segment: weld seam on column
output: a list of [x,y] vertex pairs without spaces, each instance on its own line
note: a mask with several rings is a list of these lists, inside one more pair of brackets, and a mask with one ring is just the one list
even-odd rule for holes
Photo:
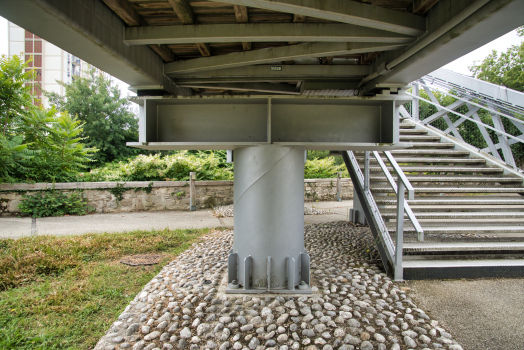
[[276,162],[266,171],[262,174],[245,190],[243,192],[239,197],[234,205],[234,209],[235,208],[237,204],[246,192],[256,183],[266,174],[270,171],[285,158],[297,147],[293,147],[292,149],[283,156]]

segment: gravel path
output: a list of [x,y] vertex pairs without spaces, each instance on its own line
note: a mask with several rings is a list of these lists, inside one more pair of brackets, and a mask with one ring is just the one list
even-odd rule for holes
[[94,350],[130,349],[135,350],[186,349],[233,349],[237,350],[250,349],[365,350],[445,349],[462,350],[453,337],[415,305],[398,284],[385,275],[376,264],[377,254],[371,245],[373,241],[369,229],[344,222],[306,226],[306,246],[311,256],[311,268],[314,294],[303,296],[268,294],[242,296],[222,294],[219,290],[226,272],[227,253],[232,245],[232,231],[215,232],[205,237],[203,243],[195,244],[163,269],[134,299],[98,343]]

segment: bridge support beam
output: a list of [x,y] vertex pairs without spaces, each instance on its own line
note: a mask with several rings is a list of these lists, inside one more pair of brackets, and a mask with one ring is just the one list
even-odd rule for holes
[[235,214],[234,219],[234,240],[229,259],[228,287],[227,293],[258,293],[262,291],[302,293],[310,293],[309,268],[309,257],[304,247],[304,204],[303,193],[305,152],[303,147],[286,147],[270,145],[234,149],[235,174],[234,193]]

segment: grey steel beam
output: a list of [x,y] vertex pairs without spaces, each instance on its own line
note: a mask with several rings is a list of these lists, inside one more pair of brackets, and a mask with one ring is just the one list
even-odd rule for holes
[[499,101],[501,101],[524,108],[524,93],[478,79],[441,68],[429,74],[427,76],[436,79],[462,87],[490,97]]
[[275,64],[273,65],[261,65],[222,69],[210,70],[185,74],[181,74],[165,73],[177,82],[184,83],[189,81],[196,82],[212,81],[249,80],[302,80],[319,79],[321,80],[342,78],[344,79],[367,76],[371,71],[371,67],[363,65],[283,65]]
[[297,95],[301,94],[299,89],[298,91],[294,85],[285,84],[263,83],[217,83],[213,84],[193,83],[183,83],[177,85],[180,87],[200,88],[215,89],[220,89],[238,91],[253,91],[270,93],[293,94]]
[[176,93],[176,89],[171,80],[163,74],[163,60],[148,47],[130,47],[123,42],[124,22],[101,1],[80,0],[76,1],[60,0],[2,0],[0,4],[0,15],[31,32],[104,71],[131,85],[142,86],[165,90],[171,93]]
[[129,45],[176,44],[209,43],[218,43],[246,41],[261,42],[348,42],[409,43],[413,41],[413,37],[381,30],[346,24],[320,23],[251,23],[247,24],[222,24],[187,26],[151,26],[131,27],[125,28],[125,43]]
[[233,53],[219,56],[201,58],[190,60],[165,64],[165,74],[179,74],[218,69],[238,67],[250,65],[291,60],[303,58],[333,56],[392,50],[402,47],[402,44],[357,43],[312,43],[308,44],[304,44]]
[[[374,72],[363,87],[363,91],[368,91],[374,88],[379,84],[407,84],[437,69],[524,24],[522,13],[524,13],[524,1],[518,0],[489,0],[486,4],[450,29],[444,32],[430,43],[404,60],[398,63],[391,69],[386,69],[389,63],[403,55],[407,50],[400,50],[383,54],[374,64]],[[428,11],[428,36],[437,31],[462,13],[465,8],[473,4],[469,1],[441,0]]]
[[426,28],[424,18],[413,14],[401,12],[377,6],[351,1],[327,0],[211,0],[223,3],[259,8],[305,16],[325,19],[333,21],[380,29],[403,34],[416,36],[422,34]]

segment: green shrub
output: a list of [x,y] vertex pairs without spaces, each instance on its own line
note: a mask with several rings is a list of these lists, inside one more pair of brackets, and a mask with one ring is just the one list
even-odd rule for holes
[[52,191],[46,191],[32,195],[24,195],[22,200],[18,207],[24,215],[26,214],[36,218],[41,217],[55,216],[72,215],[83,215],[88,214],[89,210],[85,196],[80,192],[72,192],[69,195],[60,191],[50,190]]
[[349,177],[348,172],[344,165],[336,165],[334,157],[328,157],[323,159],[319,159],[307,160],[304,169],[304,173],[305,179],[312,179],[333,178],[337,177],[337,172],[342,171],[342,177]]
[[184,181],[189,180],[189,172],[196,172],[197,179],[201,181],[222,180],[233,180],[233,174],[232,165],[223,162],[222,158],[217,156],[213,153],[206,153],[202,152],[196,154],[183,151],[177,154],[161,157],[159,154],[155,155],[139,155],[124,161],[109,163],[103,167],[91,170],[89,173],[81,173],[79,176],[79,181],[91,182],[102,181],[122,181],[126,182],[133,181]]

